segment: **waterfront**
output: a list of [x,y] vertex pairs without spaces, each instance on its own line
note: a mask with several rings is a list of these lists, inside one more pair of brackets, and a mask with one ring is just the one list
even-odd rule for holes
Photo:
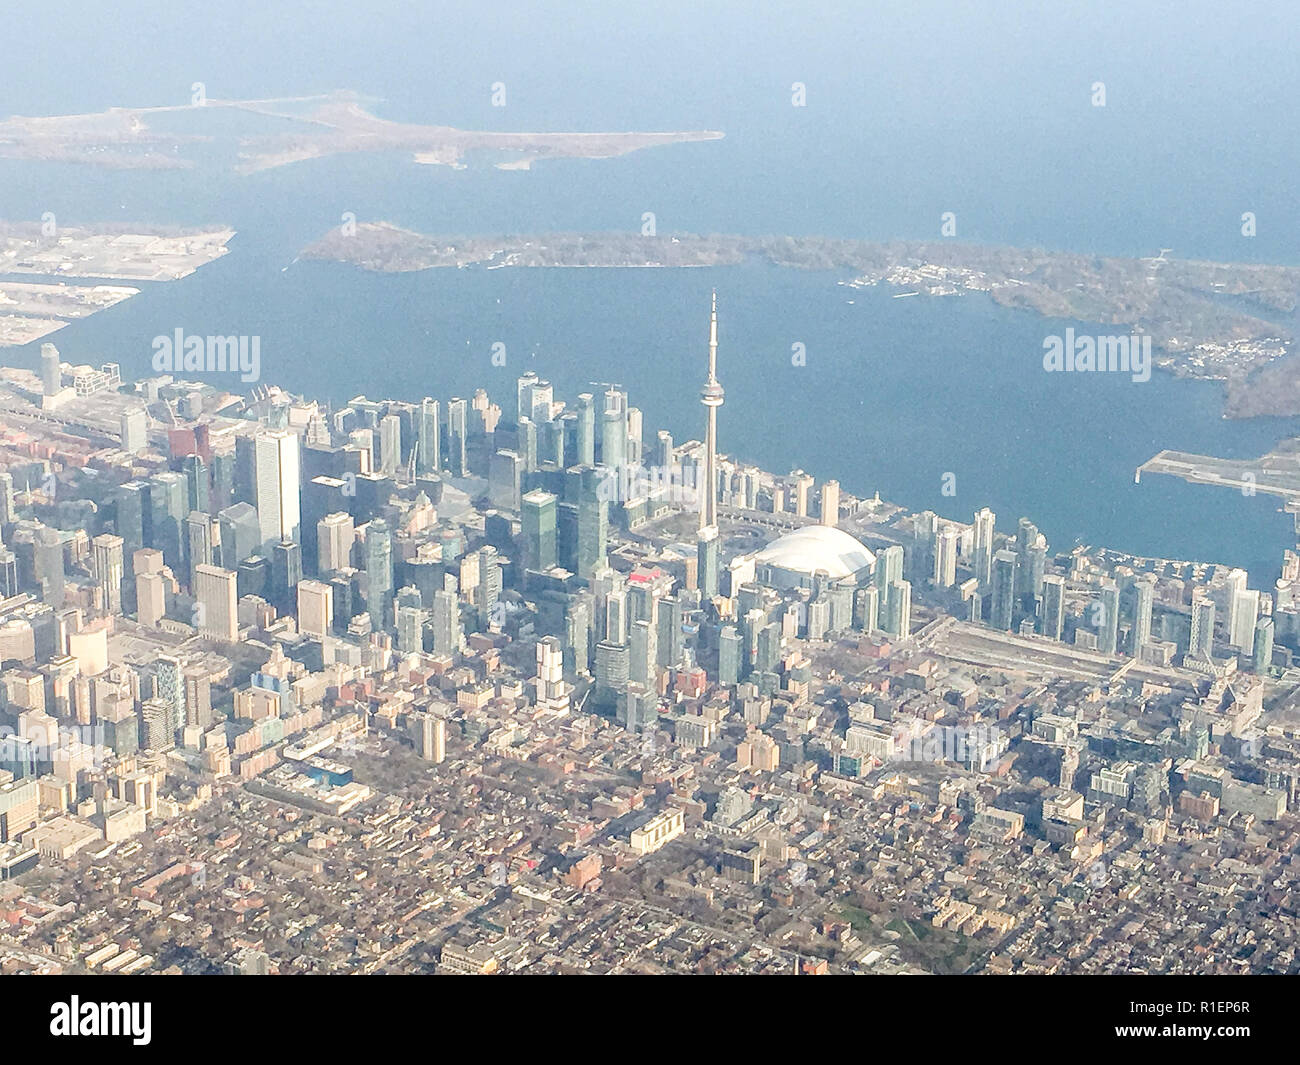
[[[680,442],[702,434],[697,394],[709,289],[719,288],[721,316],[720,376],[728,393],[719,423],[722,450],[779,473],[800,467],[851,490],[963,520],[987,504],[1008,528],[1023,514],[1038,523],[1058,551],[1079,541],[1159,557],[1220,561],[1246,567],[1257,585],[1270,585],[1293,527],[1276,500],[1152,476],[1135,486],[1134,469],[1164,447],[1239,458],[1261,454],[1300,424],[1296,419],[1224,420],[1218,386],[1159,374],[1140,384],[1123,375],[1046,374],[1041,365],[1042,339],[1065,324],[997,307],[983,295],[895,301],[888,286],[856,291],[837,286],[833,275],[785,270],[762,264],[686,270],[455,270],[380,276],[333,264],[299,262],[284,270],[268,255],[256,270],[235,251],[199,277],[148,289],[130,303],[56,336],[66,358],[118,358],[127,378],[149,374],[152,338],[182,326],[188,333],[261,335],[263,380],[339,404],[357,395],[402,397],[469,395],[482,386],[508,410],[515,378],[529,368],[554,381],[557,395],[571,397],[594,381],[618,381],[644,411],[647,437],[663,426]],[[793,344],[805,345],[807,366],[792,366]],[[956,495],[943,495],[943,474],[955,473]],[[491,363],[495,343],[505,344],[506,366]]]
[[[1268,587],[1293,530],[1273,500],[1153,476],[1134,486],[1133,470],[1164,448],[1245,459],[1297,431],[1296,420],[1222,421],[1218,386],[1155,375],[1145,383],[1041,373],[1042,338],[1076,324],[1001,311],[979,297],[892,300],[888,288],[849,293],[830,278],[753,265],[720,270],[445,271],[436,276],[378,277],[294,257],[348,213],[436,234],[637,229],[650,211],[660,232],[824,235],[865,239],[937,238],[941,211],[956,212],[958,239],[1132,256],[1173,255],[1231,261],[1293,262],[1298,227],[1284,173],[1295,170],[1294,113],[1206,84],[1164,93],[1180,59],[1107,53],[1127,75],[1104,110],[1091,107],[1086,90],[1096,74],[1082,58],[1061,69],[1053,45],[1081,30],[1064,17],[1035,48],[1010,43],[999,92],[968,100],[872,44],[863,58],[852,34],[812,47],[780,35],[730,44],[726,12],[691,14],[698,31],[686,49],[657,50],[654,18],[623,39],[637,59],[592,59],[581,31],[561,30],[553,52],[539,58],[526,36],[431,58],[388,41],[393,59],[384,71],[361,70],[324,19],[299,56],[207,76],[211,95],[257,98],[349,87],[384,98],[374,111],[387,119],[487,129],[722,129],[725,140],[664,147],[613,160],[543,161],[528,171],[500,171],[473,157],[467,170],[418,165],[399,153],[314,160],[242,177],[215,146],[187,145],[197,169],[153,172],[81,170],[28,161],[0,161],[7,217],[33,220],[52,210],[62,222],[109,221],[236,228],[229,255],[191,276],[58,332],[54,338],[69,362],[119,361],[128,378],[147,373],[151,338],[174,332],[261,336],[264,380],[340,402],[356,394],[447,397],[501,379],[493,397],[507,407],[513,377],[533,367],[569,396],[592,380],[620,380],[646,412],[646,429],[668,427],[679,441],[701,433],[696,393],[708,288],[721,290],[722,448],[775,471],[800,466],[856,490],[963,519],[987,503],[1007,528],[1025,513],[1063,550],[1077,540],[1155,555],[1220,560],[1248,566],[1253,582]],[[184,63],[112,72],[93,86],[32,80],[10,105],[22,114],[68,113],[187,100],[191,81],[221,67],[193,48],[183,3],[156,38],[186,43]],[[959,21],[935,20],[933,47],[959,55],[970,47]],[[1153,122],[1183,130],[1194,115],[1198,134],[1176,136],[1159,157],[1145,150]],[[1247,205],[1262,219],[1257,239],[1243,239],[1237,219]],[[492,108],[487,87],[500,76],[510,85],[509,107]],[[6,351],[5,362],[35,368],[38,344]],[[809,107],[791,107],[790,84],[808,78]],[[808,366],[790,366],[791,344],[806,344]],[[940,495],[942,473],[957,474],[957,496]],[[507,344],[507,367],[490,365],[495,342]],[[1261,57],[1253,81],[1276,69]]]

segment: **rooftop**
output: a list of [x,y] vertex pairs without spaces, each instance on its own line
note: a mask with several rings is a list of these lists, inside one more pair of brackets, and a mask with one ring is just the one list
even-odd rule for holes
[[852,536],[838,529],[823,525],[809,525],[779,537],[756,555],[756,563],[805,574],[822,573],[833,579],[849,577],[874,564],[875,557],[870,550]]

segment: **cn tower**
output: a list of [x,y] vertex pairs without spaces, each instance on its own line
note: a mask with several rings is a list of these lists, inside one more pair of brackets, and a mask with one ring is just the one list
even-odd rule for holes
[[704,472],[704,496],[701,512],[700,529],[717,526],[716,500],[717,482],[717,411],[724,401],[724,391],[716,376],[717,330],[716,289],[712,296],[712,305],[710,329],[708,378],[701,390],[701,402],[707,409],[706,448]]

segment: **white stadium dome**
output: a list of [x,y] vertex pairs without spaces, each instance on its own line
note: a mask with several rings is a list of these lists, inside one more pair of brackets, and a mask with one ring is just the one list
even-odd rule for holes
[[797,584],[806,585],[815,574],[834,580],[850,578],[861,579],[874,565],[875,555],[854,537],[838,529],[823,525],[808,525],[781,536],[755,555],[755,561],[760,581],[778,586]]

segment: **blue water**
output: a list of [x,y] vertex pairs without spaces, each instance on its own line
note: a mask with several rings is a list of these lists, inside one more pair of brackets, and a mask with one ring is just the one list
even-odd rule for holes
[[[58,11],[25,16],[0,77],[5,112],[42,114],[187,100],[196,79],[216,98],[298,94],[347,87],[384,98],[377,112],[392,119],[500,129],[724,129],[725,140],[643,151],[615,160],[543,162],[530,172],[420,167],[401,157],[342,156],[239,178],[222,167],[176,172],[122,172],[0,161],[0,217],[232,225],[240,231],[225,259],[56,334],[66,359],[119,361],[128,375],[147,373],[151,337],[174,330],[261,335],[264,379],[326,398],[465,394],[482,385],[505,405],[515,375],[534,367],[568,397],[594,379],[623,382],[646,413],[646,426],[695,437],[708,289],[718,286],[722,317],[723,449],[778,472],[799,466],[858,491],[961,518],[988,504],[1007,527],[1025,513],[1061,548],[1080,540],[1148,554],[1230,561],[1269,583],[1293,531],[1272,501],[1151,476],[1135,487],[1132,470],[1162,447],[1247,457],[1300,430],[1297,420],[1223,421],[1215,384],[1042,373],[1042,337],[1068,325],[998,308],[982,297],[890,299],[890,289],[850,292],[830,277],[754,265],[714,270],[438,271],[391,277],[292,259],[346,211],[435,233],[634,229],[651,210],[661,231],[791,233],[880,239],[937,237],[941,212],[956,212],[959,239],[1113,253],[1295,263],[1300,242],[1293,176],[1300,167],[1295,21],[1280,3],[1240,18],[1207,5],[1090,5],[1087,12],[1030,4],[994,14],[948,4],[909,4],[906,11],[824,5],[759,16],[738,5],[626,11],[500,8],[490,17],[453,4],[411,13],[408,5],[320,3],[310,25],[291,25],[281,13],[183,1],[135,26],[138,2],[81,16],[81,33]],[[5,352],[5,362],[34,367],[37,346]],[[489,85],[506,82],[508,107],[490,107]],[[791,107],[791,82],[807,84],[808,107]],[[1090,106],[1090,85],[1106,81],[1107,107]],[[1239,234],[1244,210],[1257,214],[1258,237]],[[507,368],[490,365],[491,344],[507,344]],[[790,366],[792,343],[807,345],[808,366]],[[939,494],[944,472],[957,474],[956,497]]]

